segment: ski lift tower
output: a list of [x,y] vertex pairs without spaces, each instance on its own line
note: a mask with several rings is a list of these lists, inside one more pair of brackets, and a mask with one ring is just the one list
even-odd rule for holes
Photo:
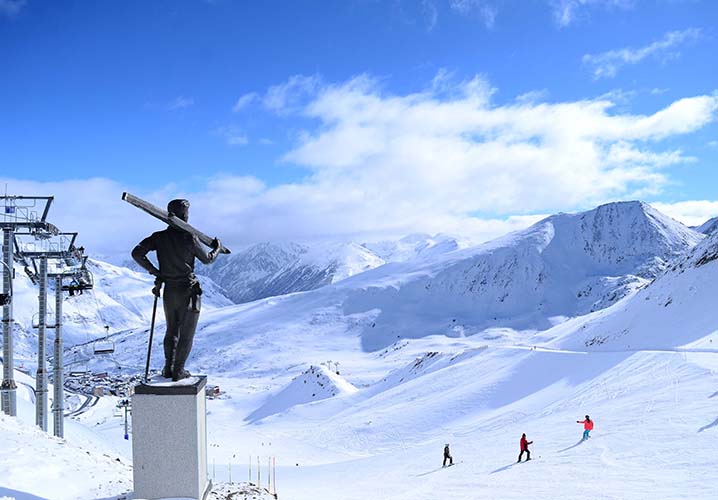
[[54,197],[14,196],[0,196],[0,227],[3,233],[3,251],[2,255],[3,289],[2,295],[6,297],[2,302],[3,312],[2,324],[3,340],[3,376],[0,388],[0,397],[2,412],[11,416],[16,416],[17,412],[16,403],[16,386],[13,373],[14,365],[13,338],[14,321],[12,314],[12,281],[14,277],[13,266],[14,261],[13,250],[14,235],[18,233],[30,234],[37,238],[42,238],[58,232],[56,227],[47,222],[47,216]]
[[[81,251],[75,248],[76,233],[58,233],[52,241],[48,241],[39,249],[22,245],[24,250],[19,250],[21,245],[16,241],[16,249],[24,262],[31,258],[35,275],[39,277],[40,291],[40,311],[36,325],[33,320],[33,326],[41,329],[43,338],[45,329],[55,329],[53,360],[53,368],[54,390],[52,411],[53,415],[53,436],[64,438],[64,402],[63,391],[64,387],[62,325],[63,292],[72,289],[90,290],[93,286],[92,275],[86,267],[87,256],[83,255]],[[46,288],[48,279],[54,280],[55,296],[55,315],[54,322],[47,320],[46,309]],[[39,417],[40,405],[36,406],[38,426],[47,421],[46,400],[44,400],[45,410],[43,415]],[[46,398],[47,384],[45,376],[43,397]],[[66,278],[70,279],[75,285],[64,284]],[[42,385],[38,379],[38,386]],[[37,268],[40,260],[40,269]],[[45,315],[41,314],[44,308]]]
[[[63,370],[62,321],[63,288],[63,278],[68,277],[77,280],[82,279],[87,271],[84,264],[86,259],[74,245],[77,233],[57,233],[50,238],[39,241],[26,241],[16,236],[14,243],[18,257],[24,262],[31,261],[39,280],[39,309],[37,322],[33,321],[33,327],[38,328],[38,366],[36,380],[36,423],[42,430],[47,431],[48,421],[48,384],[46,364],[46,329],[55,329],[53,365],[54,381],[53,408],[53,434],[57,437],[64,438],[64,400],[63,389],[64,385]],[[55,321],[48,321],[47,306],[47,290],[48,278],[54,279],[55,295]]]

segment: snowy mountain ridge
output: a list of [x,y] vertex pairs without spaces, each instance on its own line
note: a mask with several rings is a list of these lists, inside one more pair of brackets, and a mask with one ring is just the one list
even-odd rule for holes
[[372,350],[384,347],[386,342],[405,337],[415,338],[439,331],[452,331],[456,336],[472,335],[488,328],[503,326],[521,329],[545,329],[558,322],[609,306],[648,283],[666,268],[668,262],[692,247],[704,237],[641,202],[623,202],[604,205],[583,213],[550,216],[525,230],[516,232],[483,245],[445,254],[434,260],[404,264],[399,268],[386,267],[364,273],[365,285],[348,290],[344,308],[347,314],[372,311],[380,311],[362,338],[365,348]]
[[423,233],[415,233],[406,236],[398,240],[386,240],[373,243],[363,243],[362,245],[387,262],[403,262],[420,258],[429,258],[460,249],[470,247],[469,240],[443,234],[438,234],[433,236]]
[[[246,372],[247,366],[241,358],[249,346],[267,348],[280,340],[276,332],[306,329],[306,342],[316,344],[318,335],[334,345],[359,340],[363,352],[376,352],[404,339],[416,339],[434,335],[462,338],[473,336],[494,338],[503,329],[534,331],[547,329],[568,319],[604,309],[633,294],[666,270],[668,262],[691,248],[704,237],[638,201],[605,205],[579,214],[560,214],[546,218],[530,227],[479,246],[442,254],[435,258],[389,263],[309,292],[269,298],[208,313],[202,321],[203,334],[196,337],[197,363],[202,369],[218,373]],[[338,323],[349,332],[347,339],[331,332]],[[128,338],[135,355],[140,356],[141,347]],[[213,356],[218,350],[224,353],[220,360]]]
[[[718,284],[718,234],[705,238],[653,212],[643,204],[613,204],[579,214],[552,216],[527,229],[485,244],[432,258],[390,263],[310,291],[208,310],[200,321],[189,370],[208,374],[227,397],[208,401],[208,452],[220,482],[231,476],[231,464],[246,473],[246,456],[277,457],[280,496],[301,500],[312,500],[336,493],[343,500],[386,499],[487,498],[518,499],[526,496],[515,484],[529,481],[534,497],[565,500],[589,497],[635,500],[651,497],[708,500],[714,497],[715,388],[718,369],[718,322],[710,312]],[[119,333],[115,361],[124,368],[136,366],[146,353],[146,327]],[[99,405],[82,422],[121,446],[121,423]],[[534,441],[531,465],[515,465],[518,439],[524,431]],[[574,422],[588,412],[597,424],[589,440],[580,440],[582,429]],[[48,490],[12,476],[8,487],[41,495]],[[459,467],[441,469],[441,449],[448,442]],[[85,464],[99,475],[83,488],[95,492],[102,477],[109,480],[111,471]],[[0,456],[14,467],[22,462],[13,452],[0,450]],[[582,315],[547,316],[554,311],[589,311]],[[51,461],[37,464],[47,476],[53,469]],[[125,484],[109,487],[116,495],[125,492]],[[161,351],[161,336],[155,336],[155,352]],[[342,375],[326,367],[339,362]],[[95,359],[89,368],[106,367]],[[610,296],[627,288],[624,298]],[[562,481],[544,481],[545,477],[562,477]],[[584,283],[600,283],[589,291]]]
[[693,229],[698,232],[707,235],[714,233],[718,228],[718,217],[713,217],[701,225],[694,228]]
[[197,272],[209,277],[221,286],[235,303],[243,303],[267,297],[315,289],[338,281],[384,264],[384,260],[378,257],[365,248],[353,243],[303,245],[295,243],[260,243],[238,253],[219,260],[210,266],[198,266]]

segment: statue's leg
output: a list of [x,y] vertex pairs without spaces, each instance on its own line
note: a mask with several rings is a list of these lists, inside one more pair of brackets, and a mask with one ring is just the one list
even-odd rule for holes
[[183,291],[166,285],[163,296],[163,305],[166,321],[166,332],[163,343],[165,358],[165,367],[163,370],[163,376],[169,377],[172,373],[173,367],[173,363],[176,353],[176,347],[178,342],[181,317],[186,307],[183,307]]
[[189,300],[187,305],[183,312],[183,317],[179,329],[179,337],[175,353],[174,368],[174,376],[183,375],[185,363],[191,351],[194,337],[199,317],[199,311],[193,311]]

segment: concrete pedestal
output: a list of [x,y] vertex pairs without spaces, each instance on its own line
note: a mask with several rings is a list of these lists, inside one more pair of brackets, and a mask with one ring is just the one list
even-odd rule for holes
[[133,435],[132,439],[133,461],[134,499],[188,498],[203,500],[212,488],[207,472],[207,458],[205,376],[197,376],[173,383],[161,378],[151,380],[146,384],[137,385],[132,400]]

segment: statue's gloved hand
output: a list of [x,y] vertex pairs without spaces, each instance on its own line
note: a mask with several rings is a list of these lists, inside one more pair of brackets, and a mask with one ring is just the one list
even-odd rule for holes
[[161,289],[163,281],[162,280],[160,276],[157,276],[155,280],[154,286],[152,290],[153,295],[157,297],[161,297]]
[[218,254],[221,247],[221,243],[219,239],[215,237],[212,242],[211,245],[212,250],[207,255],[210,261],[214,261],[216,258]]

